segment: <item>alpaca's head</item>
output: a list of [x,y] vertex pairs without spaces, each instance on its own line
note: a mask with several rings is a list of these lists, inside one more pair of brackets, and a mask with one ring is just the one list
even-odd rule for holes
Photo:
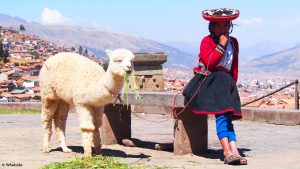
[[132,61],[134,58],[134,54],[130,51],[126,49],[117,49],[115,50],[106,50],[107,55],[109,58],[109,65],[108,70],[114,74],[121,75],[119,76],[124,76],[126,72],[127,73],[131,73],[132,69]]

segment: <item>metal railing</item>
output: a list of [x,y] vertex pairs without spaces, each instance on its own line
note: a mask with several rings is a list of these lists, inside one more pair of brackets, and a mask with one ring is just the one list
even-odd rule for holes
[[295,85],[295,109],[299,110],[299,93],[298,84],[298,80],[296,80],[292,82],[291,83],[276,90],[261,97],[255,99],[249,102],[245,103],[241,105],[242,107],[257,101],[269,96],[274,94],[284,89],[293,85]]

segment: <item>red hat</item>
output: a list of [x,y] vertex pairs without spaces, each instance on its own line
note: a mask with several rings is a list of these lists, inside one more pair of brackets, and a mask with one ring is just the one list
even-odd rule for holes
[[225,22],[233,20],[239,17],[240,12],[237,10],[235,9],[221,8],[219,9],[207,10],[203,10],[202,13],[202,17],[206,20],[213,22]]

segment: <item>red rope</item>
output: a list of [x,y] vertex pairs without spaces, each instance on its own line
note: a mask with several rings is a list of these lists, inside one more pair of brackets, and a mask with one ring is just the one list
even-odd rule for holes
[[173,117],[165,119],[166,120],[157,121],[149,120],[137,115],[137,114],[132,111],[131,112],[132,114],[139,118],[149,122],[157,123],[161,123],[167,121],[171,119],[173,119]]
[[[159,121],[155,121],[146,119],[138,115],[131,110],[130,109],[131,114],[132,114],[141,119],[149,122],[157,123],[161,123],[167,121],[171,119],[173,119],[173,117],[171,117],[167,119]],[[116,106],[117,99],[120,99],[118,100],[122,103],[121,107],[122,106],[119,110],[119,112],[125,107],[123,102],[120,97],[120,95],[118,95],[118,98],[117,96],[115,103],[114,101],[114,106]]]
[[[207,76],[207,74],[201,82],[196,91],[192,97],[186,104],[186,106],[185,104],[183,108],[178,114],[176,111],[177,107],[176,100],[178,93],[175,95],[174,96],[173,101],[173,105],[170,107],[172,111],[172,117],[169,118],[164,120],[158,121],[149,120],[142,117],[138,115],[131,110],[130,109],[131,114],[132,114],[141,119],[149,122],[157,123],[161,123],[167,121],[171,119],[175,119],[178,120],[178,116],[184,111],[189,104],[191,100],[195,97],[197,93],[200,89]],[[123,102],[120,97],[120,95],[119,94],[114,103],[115,106],[118,98],[123,105],[123,108],[120,109],[123,109],[124,107],[124,106]],[[180,91],[183,91],[188,85],[191,81],[196,75],[185,85],[185,87]]]
[[[185,104],[183,108],[178,114],[176,110],[177,108],[176,99],[178,94],[175,95],[173,101],[174,99],[173,103],[172,107],[171,105],[172,112],[174,119],[178,119],[178,117],[186,108],[196,95],[200,89],[207,76],[206,74],[204,78],[201,82],[198,87],[196,91],[193,95],[191,99],[186,103],[186,106]],[[185,87],[180,91],[183,91],[188,85],[191,81],[196,75],[185,85]]]
[[[192,97],[184,107],[178,114],[176,111],[177,107],[176,102],[176,98],[178,94],[177,93],[174,97],[174,101],[173,104],[171,108],[173,113],[172,113],[174,118],[177,119],[178,119],[178,117],[186,108],[192,100],[194,98],[201,87],[203,83],[208,75],[205,75],[204,79],[201,82],[196,91]],[[209,72],[209,67],[211,56],[211,54],[210,54],[208,62],[207,69]],[[188,85],[191,81],[197,74],[186,84],[186,86],[180,91],[183,91]]]

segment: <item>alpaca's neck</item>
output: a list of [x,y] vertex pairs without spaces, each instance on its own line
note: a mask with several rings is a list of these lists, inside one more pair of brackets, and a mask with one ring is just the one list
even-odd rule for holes
[[101,80],[103,85],[105,89],[109,91],[113,96],[114,97],[120,92],[123,86],[124,77],[122,76],[121,76],[114,74],[108,69],[105,74],[102,80]]

